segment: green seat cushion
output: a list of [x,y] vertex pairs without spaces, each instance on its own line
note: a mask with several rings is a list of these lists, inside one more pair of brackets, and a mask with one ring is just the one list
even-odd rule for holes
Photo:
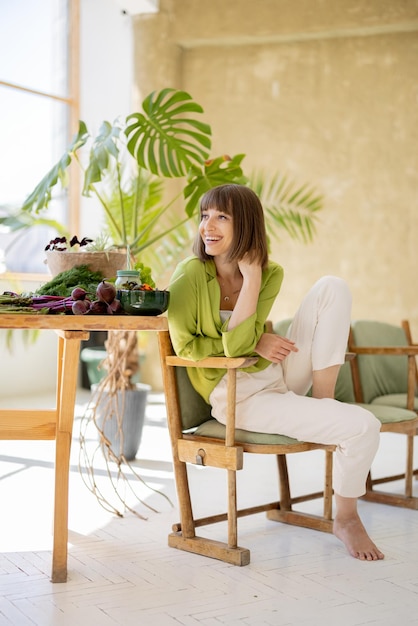
[[372,412],[379,420],[383,424],[395,423],[413,420],[417,417],[416,413],[414,411],[410,411],[404,408],[375,404],[369,404],[359,403],[359,405]]
[[[286,436],[261,433],[236,429],[235,436],[237,442],[259,444],[282,445],[289,445],[302,443],[297,440]],[[201,424],[193,434],[201,436],[216,438],[221,439],[225,439],[226,427],[214,419],[212,419]]]
[[[301,443],[297,440],[283,435],[277,435],[261,433],[236,429],[235,434],[236,442],[277,445],[289,445]],[[382,424],[407,421],[417,418],[415,413],[402,408],[365,404],[358,404],[373,413]],[[225,426],[214,419],[210,419],[202,424],[195,430],[193,434],[212,438],[225,439]]]
[[[388,406],[399,407],[405,409],[407,402],[407,394],[388,394],[383,396],[379,396],[373,399],[372,404]],[[414,403],[414,409],[418,412],[418,398],[415,396]]]

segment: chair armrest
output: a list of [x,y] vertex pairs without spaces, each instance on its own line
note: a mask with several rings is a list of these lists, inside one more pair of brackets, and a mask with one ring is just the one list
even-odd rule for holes
[[418,356],[418,345],[411,345],[409,346],[350,346],[350,351],[356,354],[369,355],[395,355],[414,356]]
[[217,368],[232,369],[245,368],[253,365],[258,362],[258,357],[209,357],[198,361],[194,361],[174,356],[167,356],[166,361],[167,365],[184,367],[205,368]]

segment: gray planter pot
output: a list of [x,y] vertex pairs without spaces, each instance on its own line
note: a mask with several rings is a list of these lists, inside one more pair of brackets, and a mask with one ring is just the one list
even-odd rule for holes
[[[148,395],[151,388],[148,384],[137,383],[135,390],[119,391],[115,397],[106,392],[102,392],[95,408],[97,425],[100,430],[98,439],[103,440],[103,435],[109,441],[113,453],[119,460],[122,455],[128,460],[135,459],[141,441]],[[103,450],[105,455],[110,456],[107,445],[103,443]],[[94,384],[91,389],[98,388]]]

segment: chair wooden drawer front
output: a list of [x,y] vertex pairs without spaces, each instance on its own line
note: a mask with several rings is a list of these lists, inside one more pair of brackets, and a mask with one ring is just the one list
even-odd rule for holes
[[180,439],[178,442],[178,453],[180,461],[191,463],[204,466],[208,466],[233,470],[239,470],[243,468],[243,448],[238,446],[231,447],[214,443],[195,441]]

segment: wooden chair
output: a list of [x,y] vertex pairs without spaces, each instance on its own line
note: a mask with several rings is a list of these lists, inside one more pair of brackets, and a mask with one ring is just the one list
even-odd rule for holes
[[[356,402],[367,403],[368,408],[378,417],[384,410],[390,417],[382,422],[381,432],[390,432],[406,435],[406,466],[405,473],[373,479],[371,472],[368,478],[366,500],[414,509],[418,509],[418,497],[413,497],[413,475],[418,476],[418,470],[413,468],[414,439],[418,428],[418,406],[416,357],[418,353],[418,345],[412,343],[409,325],[406,320],[399,326],[371,320],[355,320],[351,325],[348,347],[351,352],[355,353],[356,357],[351,363],[354,396]],[[374,489],[377,485],[401,479],[405,479],[404,494],[396,494]]]
[[[266,511],[268,519],[332,533],[332,456],[335,446],[306,443],[279,435],[269,435],[235,429],[235,409],[236,371],[255,362],[254,358],[237,358],[215,357],[193,362],[175,356],[168,331],[161,331],[159,335],[159,345],[167,410],[167,416],[172,448],[175,478],[180,512],[180,522],[174,525],[168,540],[169,546],[218,559],[236,565],[247,565],[250,560],[250,550],[238,545],[237,519],[241,517]],[[238,511],[236,473],[244,467],[244,454],[273,454],[277,457],[280,491],[280,500]],[[187,464],[225,469],[228,485],[227,512],[198,519],[194,518],[187,468]],[[185,367],[225,368],[228,376],[228,413],[226,428],[211,417],[211,408],[191,386]],[[313,450],[323,450],[325,455],[325,471],[323,491],[295,497],[291,495],[286,457],[287,454],[306,452]],[[196,534],[196,528],[227,520],[227,540],[221,542]],[[317,516],[295,509],[294,505],[323,496],[323,516]]]

